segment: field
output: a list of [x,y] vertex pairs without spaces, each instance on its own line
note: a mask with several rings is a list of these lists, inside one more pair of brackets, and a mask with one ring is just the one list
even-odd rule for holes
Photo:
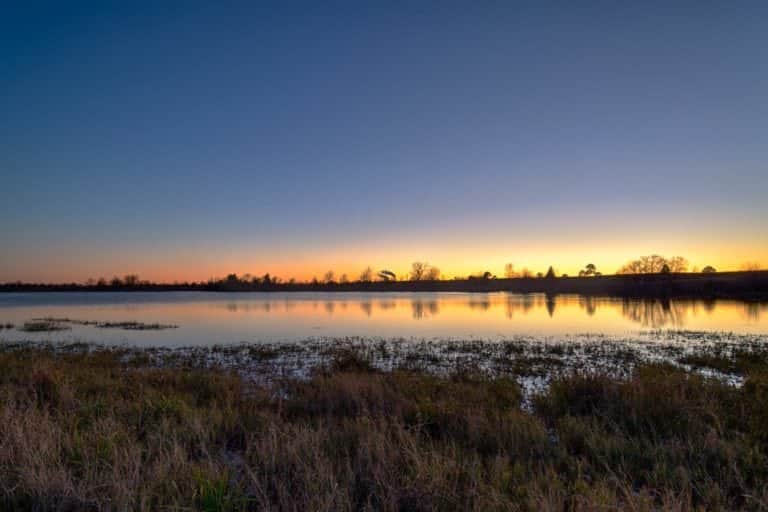
[[[596,340],[579,344],[511,342],[440,345],[408,342],[372,343],[355,340],[297,345],[154,351],[81,345],[4,344],[0,353],[0,491],[2,508],[52,510],[611,510],[765,509],[768,505],[768,352],[759,339],[684,333],[685,342],[639,346]],[[539,386],[525,385],[538,378]]]

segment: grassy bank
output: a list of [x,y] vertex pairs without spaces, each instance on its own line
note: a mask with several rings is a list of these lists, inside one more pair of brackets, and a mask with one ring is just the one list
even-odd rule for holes
[[[237,373],[203,365],[191,355],[177,357],[164,368],[151,367],[146,353],[83,348],[60,352],[49,347],[31,346],[0,350],[0,502],[5,509],[102,510],[585,510],[625,508],[636,510],[743,509],[762,510],[768,507],[768,356],[764,350],[710,352],[686,355],[685,367],[639,362],[625,379],[599,372],[562,374],[532,400],[530,411],[521,409],[522,391],[514,377],[476,372],[467,367],[438,376],[418,368],[379,371],[357,351],[339,350],[306,379],[285,379],[262,385]],[[745,379],[739,388],[697,373],[694,368],[734,371]]]

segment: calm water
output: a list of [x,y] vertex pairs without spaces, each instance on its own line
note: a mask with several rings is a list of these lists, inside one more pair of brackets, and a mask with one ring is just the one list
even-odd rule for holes
[[158,331],[130,331],[73,325],[72,330],[52,333],[27,333],[12,329],[0,330],[1,340],[62,340],[173,346],[305,339],[315,337],[342,337],[495,338],[519,335],[538,336],[590,333],[622,335],[650,329],[685,329],[759,334],[768,333],[768,303],[688,300],[630,300],[584,297],[572,295],[551,297],[542,294],[396,293],[232,293],[175,292],[171,293],[24,293],[0,294],[0,323],[12,322],[18,326],[34,318],[46,317],[67,318],[86,321],[119,322],[130,321],[179,325],[177,329]]

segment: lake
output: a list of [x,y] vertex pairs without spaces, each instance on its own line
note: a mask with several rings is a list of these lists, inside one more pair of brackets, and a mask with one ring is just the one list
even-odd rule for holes
[[[602,298],[571,295],[547,296],[543,294],[478,293],[311,293],[121,292],[86,293],[60,292],[56,293],[0,293],[0,324],[13,323],[16,328],[0,330],[0,341],[34,340],[79,341],[146,346],[181,346],[301,340],[322,337],[425,338],[471,338],[492,339],[519,336],[553,336],[592,333],[611,335],[627,335],[653,329],[720,331],[748,334],[768,334],[768,303],[719,300],[677,300]],[[17,328],[32,319],[45,317],[64,318],[85,322],[140,322],[148,324],[174,324],[178,328],[159,330],[128,330],[67,323],[68,330],[53,332],[23,332]]]

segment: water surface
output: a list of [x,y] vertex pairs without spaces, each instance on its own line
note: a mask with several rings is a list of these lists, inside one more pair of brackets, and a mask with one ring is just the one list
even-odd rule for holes
[[9,322],[19,326],[33,318],[50,317],[88,321],[175,324],[179,328],[157,331],[129,331],[71,324],[71,330],[49,333],[29,333],[13,329],[0,330],[0,339],[8,341],[25,340],[54,340],[174,346],[221,344],[267,341],[287,341],[319,337],[449,338],[453,339],[474,338],[491,339],[518,336],[552,336],[589,333],[627,335],[650,329],[679,329],[757,334],[768,333],[768,303],[715,300],[679,300],[600,298],[571,295],[549,296],[543,294],[477,293],[288,293],[144,292],[105,292],[93,293],[60,292],[56,293],[0,293],[0,325]]

